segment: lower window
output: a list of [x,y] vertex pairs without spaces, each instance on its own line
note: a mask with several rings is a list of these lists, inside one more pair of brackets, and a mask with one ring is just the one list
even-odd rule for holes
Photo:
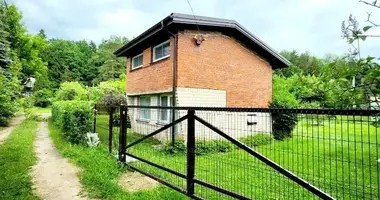
[[[159,115],[160,122],[164,122],[165,123],[169,122],[169,121],[171,114],[171,110],[169,109],[161,109],[160,112],[160,117]],[[172,96],[168,95],[162,95],[164,96],[160,96],[160,106],[164,107],[171,106],[172,106]]]
[[[142,120],[150,120],[151,118],[151,116],[150,109],[140,108],[139,111],[139,116],[138,118]],[[142,106],[150,106],[151,104],[151,100],[149,96],[141,96],[143,97],[139,97],[139,105]]]

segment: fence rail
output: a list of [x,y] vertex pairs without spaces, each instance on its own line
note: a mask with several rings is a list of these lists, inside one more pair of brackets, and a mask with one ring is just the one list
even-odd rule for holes
[[[93,129],[105,140],[110,152],[117,150],[119,160],[126,163],[130,168],[140,172],[170,187],[195,199],[311,199],[315,198],[330,199],[380,199],[380,154],[379,117],[380,111],[376,110],[295,109],[231,108],[131,106],[112,107],[112,109],[97,105]],[[172,122],[170,116],[174,111],[176,120]],[[176,141],[171,141],[173,133]],[[114,119],[120,119],[118,124]]]

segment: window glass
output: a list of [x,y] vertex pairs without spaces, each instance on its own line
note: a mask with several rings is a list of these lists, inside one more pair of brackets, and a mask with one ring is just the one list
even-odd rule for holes
[[163,43],[159,45],[158,44],[155,48],[154,46],[153,55],[153,61],[156,61],[169,56],[170,54],[170,45],[169,41]]
[[[168,121],[168,110],[166,109],[161,109],[161,113],[160,118],[161,121]],[[160,105],[164,107],[168,106],[168,96],[161,96],[160,99]]]
[[132,60],[132,69],[135,69],[143,65],[143,55],[141,54],[142,55],[135,56]]
[[[140,108],[139,111],[139,119],[146,120],[150,120],[150,109]],[[139,98],[139,105],[142,106],[149,106],[151,105],[151,101],[150,97],[149,97],[144,96]]]

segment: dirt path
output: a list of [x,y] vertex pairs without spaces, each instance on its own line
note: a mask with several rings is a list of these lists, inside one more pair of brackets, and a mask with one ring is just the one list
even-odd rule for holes
[[10,126],[5,129],[1,131],[0,132],[0,143],[1,145],[12,132],[17,126],[23,122],[25,118],[24,115],[19,115],[11,119]]
[[58,153],[49,135],[49,131],[47,126],[47,122],[41,122],[39,126],[38,133],[35,143],[35,150],[38,158],[38,162],[32,169],[32,174],[35,193],[42,199],[46,200],[87,199],[82,192],[82,188],[78,178],[76,175],[80,170],[66,159],[62,158]]

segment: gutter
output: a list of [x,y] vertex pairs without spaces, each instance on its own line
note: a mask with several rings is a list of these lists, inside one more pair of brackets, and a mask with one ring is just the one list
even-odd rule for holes
[[[168,33],[174,38],[173,47],[173,54],[172,61],[173,59],[172,70],[173,71],[172,78],[172,106],[175,107],[176,105],[176,99],[177,81],[177,52],[178,54],[177,48],[178,38],[176,34],[174,34],[168,30],[166,29],[166,25],[165,27],[162,20],[161,22],[161,29],[165,30]],[[175,140],[175,128],[176,126],[175,125],[171,127],[171,141],[173,146],[174,146]],[[172,114],[171,118],[171,122],[175,121],[175,111],[173,107],[171,114]]]

